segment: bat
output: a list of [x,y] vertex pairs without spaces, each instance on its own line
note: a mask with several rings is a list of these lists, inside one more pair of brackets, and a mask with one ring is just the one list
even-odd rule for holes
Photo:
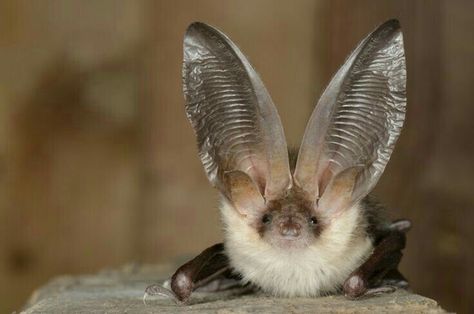
[[222,200],[220,208],[225,234],[224,241],[209,248],[177,270],[165,286],[153,285],[147,288],[145,295],[165,294],[184,304],[196,289],[218,290],[228,288],[232,282],[262,290],[271,295],[285,297],[311,297],[339,293],[353,299],[372,296],[408,287],[408,282],[397,269],[411,224],[408,220],[389,221],[383,206],[369,195],[384,171],[403,126],[406,110],[406,68],[402,33],[398,20],[388,20],[361,41],[332,79],[320,98],[310,118],[299,150],[288,150],[280,118],[270,96],[257,73],[238,47],[222,32],[204,23],[196,22],[188,27],[184,39],[183,80],[186,114],[196,134],[200,159],[210,183],[219,191]]

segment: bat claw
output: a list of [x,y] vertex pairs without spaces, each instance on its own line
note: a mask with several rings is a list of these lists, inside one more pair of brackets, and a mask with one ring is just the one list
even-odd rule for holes
[[392,222],[389,228],[393,230],[396,230],[404,233],[408,232],[411,228],[411,221],[410,221],[406,219],[399,219],[401,220],[396,220]]
[[145,306],[147,306],[146,302],[146,298],[148,295],[148,294],[146,291],[143,296],[143,299],[142,300]]
[[385,294],[394,293],[397,289],[397,287],[388,285],[384,286],[382,286],[374,288],[371,288],[359,295],[350,295],[346,294],[345,297],[351,300],[360,300],[379,296]]
[[152,284],[146,288],[143,297],[143,302],[146,306],[146,298],[149,296],[159,296],[167,298],[173,300],[176,304],[180,305],[184,303],[178,299],[178,298],[173,291],[162,286],[158,284]]

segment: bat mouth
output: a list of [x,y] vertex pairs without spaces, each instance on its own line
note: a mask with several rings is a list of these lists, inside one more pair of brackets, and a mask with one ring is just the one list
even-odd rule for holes
[[293,249],[303,249],[308,247],[309,246],[309,242],[307,238],[301,235],[297,236],[282,235],[278,235],[273,237],[272,237],[270,243],[271,241],[272,246],[276,247],[277,248],[286,250]]

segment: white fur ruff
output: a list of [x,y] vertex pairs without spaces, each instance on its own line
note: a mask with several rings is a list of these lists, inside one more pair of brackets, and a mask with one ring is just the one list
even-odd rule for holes
[[231,204],[224,200],[221,207],[221,211],[225,229],[225,248],[232,267],[243,276],[244,282],[250,282],[256,285],[266,292],[276,296],[288,297],[297,296],[317,296],[335,292],[355,269],[363,263],[371,253],[373,249],[372,243],[365,231],[365,223],[360,215],[359,204],[343,212],[327,226],[313,244],[306,248],[286,250],[274,247],[262,239],[255,229],[249,226],[236,211]]

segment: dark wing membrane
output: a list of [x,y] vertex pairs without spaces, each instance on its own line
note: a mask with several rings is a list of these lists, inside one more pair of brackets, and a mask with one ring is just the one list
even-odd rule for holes
[[199,153],[207,175],[213,185],[226,192],[224,176],[227,172],[238,170],[248,174],[266,196],[280,191],[290,184],[290,177],[286,144],[281,123],[275,108],[261,81],[246,59],[234,44],[221,32],[203,23],[192,23],[186,33],[184,43],[183,81],[187,115],[197,135]]
[[361,171],[356,183],[354,197],[359,199],[370,191],[379,179],[389,159],[404,122],[406,102],[406,69],[402,35],[398,21],[392,20],[382,25],[359,44],[332,80],[319,101],[307,127],[301,148],[295,174],[295,181],[303,187],[308,187],[310,192],[316,192],[326,185],[332,177],[343,170],[352,167],[360,167]]

